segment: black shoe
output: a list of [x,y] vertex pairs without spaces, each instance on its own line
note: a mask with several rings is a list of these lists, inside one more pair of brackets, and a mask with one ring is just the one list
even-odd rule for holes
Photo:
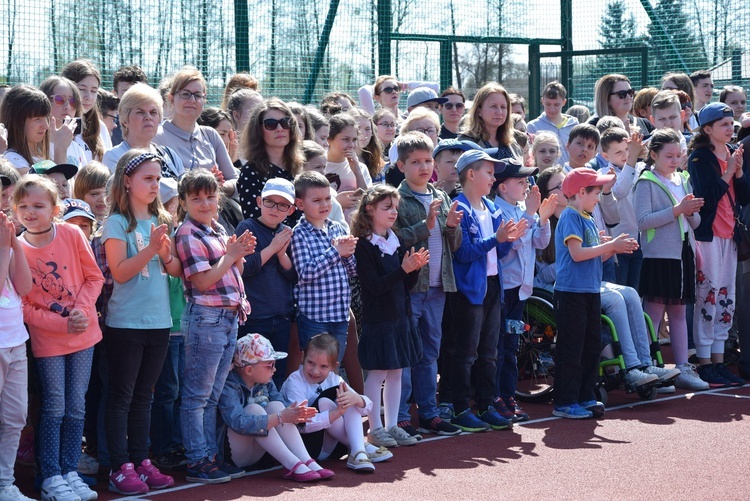
[[717,374],[723,377],[731,382],[731,385],[737,387],[745,385],[745,380],[731,372],[724,363],[714,363],[714,369]]
[[161,470],[173,471],[180,470],[185,470],[188,463],[188,460],[183,453],[175,451],[174,451],[157,456],[152,459],[152,463]]

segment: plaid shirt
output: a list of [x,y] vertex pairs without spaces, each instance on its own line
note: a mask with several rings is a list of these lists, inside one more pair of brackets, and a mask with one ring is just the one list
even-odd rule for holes
[[96,307],[99,317],[100,328],[104,328],[107,312],[108,303],[113,291],[113,278],[107,262],[104,246],[101,241],[101,235],[94,237],[91,242],[92,250],[97,264],[103,275],[105,280],[100,294],[96,302]]
[[351,296],[349,276],[356,276],[356,261],[354,255],[343,259],[332,245],[334,238],[348,235],[341,224],[328,219],[324,230],[316,228],[303,216],[295,227],[291,242],[292,261],[298,274],[298,281],[293,292],[297,301],[299,312],[316,322],[339,322],[348,321]]
[[175,237],[175,241],[177,253],[183,265],[185,292],[188,301],[199,305],[213,307],[236,307],[242,305],[245,300],[244,287],[238,267],[233,264],[228,272],[219,280],[207,290],[201,291],[194,287],[190,279],[192,275],[209,270],[226,254],[226,244],[228,237],[223,227],[213,220],[212,229],[187,217],[177,230]]

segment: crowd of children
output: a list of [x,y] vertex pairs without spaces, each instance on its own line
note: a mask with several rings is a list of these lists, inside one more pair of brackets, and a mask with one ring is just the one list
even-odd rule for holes
[[[618,330],[628,384],[660,383],[661,392],[741,386],[750,372],[750,359],[742,352],[738,375],[725,364],[725,348],[736,308],[737,226],[742,208],[750,203],[743,137],[750,131],[743,89],[729,86],[713,104],[711,73],[667,74],[662,89],[644,89],[637,95],[624,75],[605,75],[596,84],[596,113],[589,119],[587,109],[567,110],[567,89],[557,81],[547,84],[541,96],[543,114],[525,124],[525,102],[493,81],[483,86],[470,104],[460,90],[384,75],[358,92],[362,108],[346,93],[330,93],[316,109],[261,96],[255,78],[237,74],[226,88],[224,110],[205,108],[206,84],[197,69],[185,68],[153,90],[138,67],[124,67],[114,75],[114,95],[101,91],[101,75],[91,62],[79,59],[35,88],[24,84],[8,89],[0,102],[2,209],[0,213],[0,318],[4,327],[0,350],[0,500],[27,499],[14,484],[14,460],[33,463],[42,499],[60,501],[96,500],[93,475],[104,474],[110,490],[131,497],[174,485],[170,470],[185,469],[186,481],[214,484],[242,477],[248,469],[279,462],[285,479],[310,483],[336,475],[324,462],[345,456],[348,469],[373,473],[376,463],[395,457],[390,447],[416,445],[424,434],[448,435],[506,429],[530,418],[516,400],[518,338],[524,333],[524,305],[537,287],[552,292],[557,329],[552,415],[573,419],[600,417],[606,412],[595,391],[601,349],[601,312],[607,313]],[[658,367],[652,359],[643,313],[659,328],[666,314],[675,367]],[[110,125],[101,117],[119,103],[119,118]],[[406,111],[399,110],[401,92],[409,92]]]

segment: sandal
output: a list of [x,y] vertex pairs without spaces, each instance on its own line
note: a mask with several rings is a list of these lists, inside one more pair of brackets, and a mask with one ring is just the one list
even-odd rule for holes
[[[336,474],[331,470],[326,468],[322,468],[319,470],[310,470],[315,471],[319,475],[321,479],[328,479],[334,476]],[[319,466],[320,466],[316,461],[316,460],[311,458],[311,459],[304,463],[306,466],[310,467],[310,465],[314,463]]]
[[309,482],[319,480],[321,479],[321,475],[317,472],[311,470],[307,472],[303,473],[295,473],[296,469],[305,464],[303,461],[298,461],[292,469],[283,474],[283,479],[290,479],[299,482]]

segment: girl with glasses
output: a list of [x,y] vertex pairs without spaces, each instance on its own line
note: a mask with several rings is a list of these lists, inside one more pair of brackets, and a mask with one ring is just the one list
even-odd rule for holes
[[380,108],[373,114],[373,123],[375,124],[375,128],[374,132],[380,141],[382,146],[383,154],[383,160],[388,164],[390,161],[388,153],[393,141],[396,136],[398,123],[397,117],[390,111],[384,108]]
[[[52,136],[50,147],[50,155],[57,163],[60,159],[67,163],[82,167],[90,161],[91,153],[85,145],[80,138],[86,133],[81,130],[86,127],[86,120],[82,117],[83,111],[80,94],[75,84],[67,78],[56,76],[50,76],[40,86],[40,90],[46,94],[51,104],[51,117],[55,119],[57,125],[65,125],[58,131],[50,132]],[[57,148],[61,149],[60,154],[56,155]]]

